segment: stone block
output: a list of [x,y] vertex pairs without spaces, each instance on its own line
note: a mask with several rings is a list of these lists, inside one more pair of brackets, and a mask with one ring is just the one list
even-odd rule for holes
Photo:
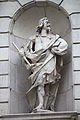
[[58,4],[60,4],[61,0],[48,0],[46,1],[52,2]]
[[74,84],[80,84],[80,71],[74,71],[73,74],[73,80]]
[[9,88],[4,88],[6,89],[0,89],[0,102],[5,102],[9,100]]
[[74,98],[76,99],[80,99],[80,85],[75,85],[74,88]]
[[71,21],[72,25],[72,28],[80,28],[80,14],[74,14],[70,16]]
[[9,56],[8,57],[9,49],[10,48],[5,48],[7,47],[3,48],[0,48],[0,60],[8,60]]
[[0,120],[4,120],[2,119],[7,120],[18,120],[16,119],[21,120],[77,120],[77,112],[68,111],[56,112],[52,112],[48,111],[50,112],[45,112],[41,111],[40,113],[22,113],[14,114],[2,115],[0,116]]
[[80,112],[80,100],[76,100],[74,101],[75,103],[75,111]]
[[8,74],[9,72],[9,62],[7,61],[0,61],[0,74]]
[[8,38],[8,34],[0,34],[0,47],[7,46],[9,46]]
[[80,70],[80,58],[73,58],[73,70]]
[[73,56],[80,56],[80,51],[79,53],[80,49],[80,44],[73,44]]
[[62,4],[60,5],[70,14],[73,12],[80,12],[80,1],[78,0],[72,0],[66,1],[68,0],[63,0]]
[[9,109],[8,108],[8,103],[0,103],[0,114],[8,114]]
[[13,1],[10,1],[6,2],[1,2],[0,5],[0,16],[8,16],[12,17],[17,10],[21,7],[18,2],[15,1],[11,2]]
[[34,0],[37,2],[47,2],[45,1],[55,3],[57,4],[60,4],[61,0]]
[[76,30],[72,30],[72,39],[73,43],[79,43],[80,41],[80,29]]
[[22,5],[26,4],[30,2],[33,2],[35,0],[19,0],[20,4]]
[[9,31],[9,27],[10,21],[12,19],[6,18],[0,18],[0,32],[8,32]]
[[0,76],[0,87],[9,87],[9,76],[7,75],[2,75],[4,76]]

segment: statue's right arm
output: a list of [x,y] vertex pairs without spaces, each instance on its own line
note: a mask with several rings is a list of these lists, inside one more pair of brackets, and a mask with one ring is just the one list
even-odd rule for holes
[[20,50],[19,51],[19,55],[23,57],[24,56],[26,55],[24,54],[27,50],[28,52],[28,48],[30,44],[30,41],[29,41],[25,44],[27,45],[22,46]]
[[22,58],[24,55],[24,47],[22,47],[19,51],[19,54]]

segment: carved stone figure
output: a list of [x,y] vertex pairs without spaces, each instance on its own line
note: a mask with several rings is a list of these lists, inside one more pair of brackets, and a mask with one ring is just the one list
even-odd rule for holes
[[49,110],[54,111],[54,105],[56,98],[57,93],[59,84],[59,80],[61,79],[61,75],[58,73],[59,67],[57,70],[57,66],[63,65],[62,64],[62,59],[59,58],[59,63],[61,64],[57,64],[57,60],[56,57],[62,56],[66,53],[68,46],[67,42],[58,35],[59,34],[54,35],[51,30],[50,24],[47,18],[48,17],[43,17],[45,18],[40,19],[39,24],[37,28],[36,35],[30,37],[28,43],[20,49],[19,54],[24,58],[25,64],[28,70],[29,69],[30,69],[32,73],[31,74],[29,77],[30,81],[31,79],[32,84],[31,88],[28,90],[26,94],[28,99],[29,99],[29,103],[31,107],[32,110],[33,108],[33,111],[37,111],[44,110],[42,111]]

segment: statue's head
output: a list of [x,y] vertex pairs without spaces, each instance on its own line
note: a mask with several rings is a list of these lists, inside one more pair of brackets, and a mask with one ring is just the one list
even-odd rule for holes
[[39,21],[39,25],[37,27],[37,32],[40,34],[42,30],[42,29],[46,29],[47,33],[51,30],[49,21],[48,21],[47,17],[43,17],[45,18],[41,18]]

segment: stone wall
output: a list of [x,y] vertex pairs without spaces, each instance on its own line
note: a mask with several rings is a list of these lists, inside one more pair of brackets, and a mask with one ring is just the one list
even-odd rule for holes
[[[11,41],[9,41],[10,39],[11,33],[12,35],[11,30],[12,26],[9,25],[11,25],[10,23],[14,18],[15,15],[14,15],[16,12],[17,18],[15,16],[15,19],[19,18],[18,17],[26,8],[25,6],[28,4],[37,3],[38,7],[39,5],[40,0],[0,0],[0,112],[1,114],[5,114],[10,112],[10,94],[11,89],[10,82],[11,84],[10,73],[10,46],[9,46]],[[70,72],[70,79],[72,75],[72,82],[70,84],[72,92],[71,93],[70,92],[68,96],[72,94],[73,98],[73,105],[72,103],[73,110],[78,110],[76,111],[80,112],[80,93],[79,95],[80,87],[80,68],[80,51],[79,53],[80,45],[80,37],[79,39],[80,33],[80,1],[76,0],[68,0],[70,1],[64,0],[47,0],[49,2],[53,2],[57,4],[59,8],[63,7],[68,13],[68,17],[71,19],[72,31],[72,57],[72,67],[70,67],[70,68],[72,72]],[[67,103],[68,102],[71,100],[67,99]],[[46,1],[46,0],[42,0],[42,1]],[[14,23],[15,21],[15,20],[13,21]],[[18,13],[17,11],[18,9]],[[45,5],[45,2],[44,3]],[[67,66],[66,67],[67,69]],[[13,70],[12,71],[13,73]],[[15,74],[14,75],[15,77]],[[15,96],[14,97],[15,99]]]
[[4,114],[9,113],[9,109],[10,105],[9,107],[10,95],[10,70],[9,63],[10,65],[9,60],[9,33],[10,35],[9,26],[10,22],[12,18],[12,17],[16,11],[17,10],[19,9],[20,5],[17,1],[14,1],[10,0],[12,1],[2,0],[2,1],[0,0],[0,114]]

